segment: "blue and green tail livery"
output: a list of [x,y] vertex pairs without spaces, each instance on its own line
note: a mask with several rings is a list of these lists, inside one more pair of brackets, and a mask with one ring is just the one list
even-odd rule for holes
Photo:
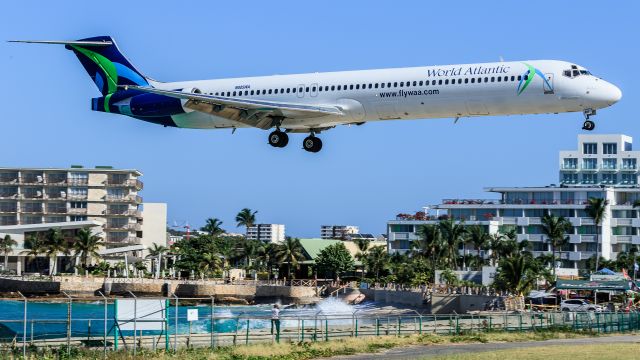
[[[116,44],[112,38],[108,36],[99,36],[79,40],[80,45],[72,44],[66,45],[66,48],[74,52],[100,91],[104,96],[115,93],[120,85],[131,85],[146,86],[150,84],[145,77],[129,62],[119,50]],[[95,42],[97,44],[101,42],[105,45],[88,45]]]

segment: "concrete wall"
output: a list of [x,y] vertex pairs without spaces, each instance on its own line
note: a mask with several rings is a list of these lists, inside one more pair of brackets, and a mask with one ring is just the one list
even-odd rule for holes
[[432,297],[431,308],[431,312],[435,314],[450,314],[454,312],[459,313],[465,313],[469,311],[474,311],[483,310],[485,303],[496,298],[495,296],[475,295],[442,294],[434,294]]
[[19,291],[24,294],[43,294],[60,293],[60,283],[55,282],[43,281],[26,281],[20,280],[6,279],[0,278],[0,292],[8,293],[15,292]]
[[423,298],[422,293],[417,292],[384,290],[364,289],[360,289],[360,292],[366,296],[367,300],[372,300],[376,302],[391,304],[407,305],[414,307],[422,307],[428,305]]

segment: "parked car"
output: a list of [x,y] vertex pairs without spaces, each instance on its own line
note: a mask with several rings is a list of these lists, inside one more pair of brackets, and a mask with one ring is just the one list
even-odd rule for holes
[[589,303],[585,300],[581,299],[571,299],[567,300],[562,300],[560,307],[561,311],[568,312],[579,312],[594,311],[598,312],[603,311],[603,307],[599,305]]

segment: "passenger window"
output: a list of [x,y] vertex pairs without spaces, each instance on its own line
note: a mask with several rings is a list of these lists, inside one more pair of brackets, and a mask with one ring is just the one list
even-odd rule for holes
[[429,86],[430,82],[431,81],[427,80],[425,82],[425,86]]
[[445,85],[448,85],[449,81],[447,78],[445,81]]
[[478,78],[477,81],[478,83],[482,83],[482,78]]
[[396,82],[395,81],[393,86],[395,87],[398,87],[398,83]]
[[491,82],[495,82],[495,77],[491,77]]
[[415,81],[413,81],[413,86],[416,86],[417,84],[417,82]]
[[381,83],[380,86],[381,88],[385,88],[385,83]]
[[323,87],[321,86],[318,87],[319,92],[322,92],[323,91]]
[[354,89],[354,85],[352,84],[350,85],[349,86],[349,90],[353,90]]
[[475,83],[475,78],[471,78],[471,83]]
[[[250,95],[254,95],[254,90],[251,90]],[[216,95],[217,95],[217,94],[216,93]]]
[[233,91],[232,95],[233,93],[233,96],[236,96],[236,91]]
[[301,86],[298,91],[301,92],[305,91],[304,90],[303,86],[302,88]]
[[525,75],[524,78],[525,81],[528,80],[528,75]]
[[280,93],[284,93],[284,89],[282,87],[280,90]]
[[521,81],[522,80],[522,76],[520,74],[517,78],[518,81]]
[[489,81],[489,78],[487,77],[485,77],[484,80],[485,83]]
[[500,82],[501,82],[501,77],[497,77],[497,81]]
[[370,89],[372,88],[372,84],[370,82],[368,85],[369,90]]
[[297,89],[296,88],[292,88],[292,93],[296,93]]
[[387,85],[388,88],[391,88],[391,82],[388,82]]
[[335,91],[335,86],[331,86],[331,91]]
[[515,76],[511,76],[511,80],[512,82],[515,81]]
[[403,87],[404,83],[405,82],[400,82],[400,87]]
[[438,82],[438,85],[442,85],[443,84],[443,80],[441,78]]
[[374,84],[374,88],[376,88],[377,89],[379,85],[380,84],[376,83]]
[[305,92],[309,92],[309,87],[306,87],[305,90]]
[[271,89],[269,89],[268,92],[268,94],[272,94],[273,90]]
[[275,89],[274,92],[276,94],[278,94],[278,89]]
[[325,91],[329,91],[329,86],[325,86]]
[[287,94],[290,93],[290,88],[287,88],[286,91]]
[[216,91],[215,96],[218,96],[218,92],[217,93]]
[[359,90],[360,89],[360,85],[358,84],[355,85],[356,90]]
[[316,92],[316,87],[314,87],[316,86],[312,87],[312,92]]
[[423,86],[423,81],[419,81],[419,86]]
[[342,90],[341,89],[341,85],[338,85],[337,88],[338,91]]
[[464,83],[467,84],[469,83],[469,79],[467,78],[465,78]]
[[462,79],[458,79],[458,84],[461,84],[462,83]]
[[508,81],[508,76],[504,76],[504,81]]

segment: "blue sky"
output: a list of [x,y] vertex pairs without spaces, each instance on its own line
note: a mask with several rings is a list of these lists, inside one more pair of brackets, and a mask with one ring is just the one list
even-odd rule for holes
[[[221,218],[227,231],[235,231],[234,216],[243,206],[258,210],[258,221],[286,224],[288,235],[304,237],[318,236],[320,224],[358,224],[363,232],[383,233],[387,219],[451,197],[487,197],[482,190],[484,186],[527,186],[557,183],[557,151],[575,148],[583,119],[581,114],[572,114],[462,119],[455,126],[452,119],[369,123],[359,127],[339,127],[322,134],[324,149],[316,155],[301,150],[302,135],[294,135],[286,149],[271,148],[263,130],[211,131],[165,128],[120,116],[90,111],[90,98],[100,95],[74,56],[61,47],[12,44],[0,42],[2,116],[0,122],[0,166],[66,167],[71,164],[98,165],[140,169],[144,174],[144,201],[168,202],[169,220],[201,226],[207,216]],[[595,116],[597,133],[624,133],[639,138],[636,77],[639,52],[638,2],[619,4],[597,1],[542,1],[516,5],[507,1],[461,2],[390,1],[242,2],[112,1],[99,3],[63,1],[41,2],[23,0],[5,3],[0,18],[0,39],[76,39],[98,35],[112,35],[128,58],[146,75],[163,81],[478,62],[499,60],[562,59],[578,63],[623,89],[623,101]]]

